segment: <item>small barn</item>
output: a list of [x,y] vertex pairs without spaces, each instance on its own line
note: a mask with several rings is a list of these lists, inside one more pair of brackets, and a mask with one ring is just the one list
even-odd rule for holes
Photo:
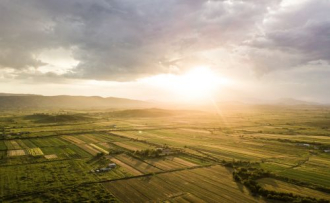
[[107,168],[110,168],[111,169],[116,167],[116,164],[115,163],[112,163],[108,164]]

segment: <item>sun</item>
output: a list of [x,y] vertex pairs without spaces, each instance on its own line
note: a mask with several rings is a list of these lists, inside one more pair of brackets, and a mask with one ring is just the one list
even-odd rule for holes
[[195,99],[204,98],[212,95],[212,94],[215,90],[219,88],[221,81],[220,79],[210,68],[206,67],[196,67],[191,70],[185,74],[181,76],[178,77],[178,82],[174,90],[179,94],[180,94],[188,99]]
[[209,67],[199,66],[191,69],[183,74],[179,75],[169,74],[164,74],[152,77],[147,79],[148,83],[152,85],[157,86],[168,91],[172,93],[176,100],[189,100],[187,101],[197,100],[208,99],[214,95],[221,87],[230,83],[230,80],[217,74],[211,69]]

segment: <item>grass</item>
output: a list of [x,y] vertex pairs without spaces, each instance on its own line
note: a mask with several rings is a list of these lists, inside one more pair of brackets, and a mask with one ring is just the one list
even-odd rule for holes
[[113,144],[131,151],[143,150],[148,149],[153,149],[156,147],[147,144],[135,141],[123,141],[125,142],[121,141],[123,142],[114,142]]
[[26,152],[23,150],[8,150],[7,153],[8,157],[17,156],[21,156],[26,155]]
[[[110,193],[105,190],[101,184],[92,184],[94,185],[88,184],[90,185],[84,185],[76,187],[68,187],[61,189],[50,189],[45,192],[38,194],[30,195],[11,199],[6,202],[24,202],[33,203],[38,202],[42,203],[61,202],[97,202],[104,203],[113,202],[117,202],[116,198]],[[62,195],[64,194],[71,194],[69,195]]]
[[[74,111],[69,115],[81,115],[92,119],[70,120],[59,122],[38,122],[41,118],[25,119],[25,115],[34,115],[33,109],[19,112],[7,111],[0,118],[0,126],[4,127],[5,134],[0,141],[0,196],[8,201],[45,202],[49,200],[72,201],[92,201],[98,198],[112,201],[116,198],[124,202],[139,201],[204,202],[254,202],[263,200],[252,197],[244,187],[233,182],[230,170],[216,165],[225,161],[244,160],[259,163],[259,167],[288,178],[330,188],[330,154],[323,151],[329,147],[330,141],[329,135],[330,107],[290,107],[253,106],[230,109],[222,109],[222,115],[203,113],[183,113],[177,112],[168,116],[142,116],[136,115],[145,110],[120,112],[117,115],[111,111]],[[158,158],[134,157],[132,152],[138,150],[153,149],[164,146],[181,151],[176,154]],[[278,187],[272,188],[277,191],[287,191],[297,187],[308,194],[313,194],[306,188],[277,181]],[[117,167],[108,172],[94,173],[89,171],[105,167],[112,162],[117,162]],[[51,115],[56,112],[49,111],[37,112]],[[301,146],[297,143],[310,143],[310,147]],[[26,152],[26,156],[13,156],[20,155],[22,151]],[[111,154],[99,157],[101,152]],[[100,185],[99,181],[111,181]],[[275,186],[270,181],[267,187]],[[128,116],[134,112],[134,117]],[[69,193],[73,196],[64,195]]]
[[59,158],[65,159],[70,158],[87,158],[91,157],[91,155],[85,151],[75,145],[66,145],[68,146],[58,147],[47,147],[41,148],[44,154],[47,155],[55,154]]
[[330,194],[311,189],[299,186],[281,181],[270,178],[265,178],[258,180],[258,183],[264,188],[268,190],[271,190],[281,192],[292,193],[296,195],[300,195],[304,196],[317,198],[322,199],[329,199],[330,201]]
[[96,145],[92,143],[89,145],[91,146],[97,150],[105,154],[109,154],[109,152],[103,149],[103,148]]
[[5,150],[7,150],[7,147],[4,141],[0,140],[0,151]]
[[[160,171],[160,169],[155,167],[152,165],[137,159],[129,156],[125,154],[121,154],[116,156],[111,160],[119,160],[118,165],[121,165],[121,163],[123,167],[127,169],[128,172],[131,172],[135,174],[136,175],[151,173]],[[115,162],[117,161],[113,161]]]
[[196,166],[196,164],[190,162],[176,157],[166,157],[164,158],[158,158],[154,159],[146,160],[147,163],[161,169],[165,171],[169,170],[187,168]]
[[40,138],[30,139],[31,142],[33,142],[33,144],[39,147],[51,147],[64,146],[69,144],[65,141],[64,140],[53,137],[49,138]]
[[330,187],[329,170],[325,171],[321,171],[316,167],[300,167],[298,168],[292,169],[281,172],[278,174],[289,178],[290,178],[312,183],[318,185],[324,186],[326,187]]
[[39,148],[30,148],[27,150],[30,155],[35,156],[39,156],[43,155],[43,153],[41,149]]
[[110,191],[122,202],[146,202],[151,200],[160,202],[177,200],[181,198],[186,201],[193,200],[202,200],[206,202],[258,202],[258,200],[249,195],[243,186],[236,184],[231,177],[231,172],[222,167],[214,167],[206,169],[195,169],[163,174],[142,178],[137,178],[126,180],[110,182],[103,185]]
[[[118,164],[115,168],[110,171],[106,172],[98,173],[93,173],[99,181],[100,180],[105,181],[105,180],[122,179],[120,178],[130,177],[132,174],[123,167],[119,165]],[[113,161],[109,159],[104,156],[100,156],[102,157],[95,157],[88,161],[88,163],[93,170],[94,170],[106,167],[109,163],[113,163]]]
[[60,162],[53,162],[36,164],[32,164],[12,166],[0,167],[0,188],[0,197],[15,195],[17,195],[28,192],[38,192],[45,191],[45,189],[57,188],[63,186],[68,186],[89,181],[96,180],[93,176],[89,174],[89,167],[82,161],[64,161]]

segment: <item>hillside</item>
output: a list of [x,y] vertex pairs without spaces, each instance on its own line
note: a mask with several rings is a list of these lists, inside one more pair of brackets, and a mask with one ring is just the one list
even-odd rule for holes
[[75,115],[57,115],[39,114],[32,114],[34,115],[29,115],[24,117],[24,118],[35,122],[36,123],[59,123],[70,122],[74,122],[90,120],[92,119],[86,116],[77,114]]
[[177,115],[181,115],[194,114],[194,115],[199,114],[203,114],[203,112],[190,110],[173,110],[161,109],[153,108],[151,109],[134,109],[126,110],[116,111],[109,113],[110,116],[115,117],[125,117],[129,118],[136,117],[168,117]]
[[0,93],[0,96],[39,96],[35,94],[21,94],[7,93]]
[[280,105],[294,105],[292,106],[297,105],[321,105],[319,104],[314,102],[310,102],[296,99],[290,98],[282,98],[278,100],[277,100],[275,104]]
[[106,98],[99,97],[93,96],[95,97],[77,96],[0,96],[0,109],[6,109],[29,108],[42,108],[40,109],[49,108],[70,108],[74,109],[109,108],[140,108],[151,107],[151,103],[135,100],[119,98],[110,97]]

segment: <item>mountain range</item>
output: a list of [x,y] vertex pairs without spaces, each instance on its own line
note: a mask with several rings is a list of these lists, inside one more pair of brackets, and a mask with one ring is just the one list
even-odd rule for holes
[[[158,107],[176,109],[176,108],[191,109],[199,109],[203,107],[197,105],[191,104],[180,104],[170,103],[168,104],[160,102],[152,101],[147,101],[135,100],[123,98],[110,97],[90,96],[69,96],[65,95],[53,96],[46,96],[30,94],[20,94],[0,93],[0,109],[9,109],[32,108],[40,108],[44,109],[53,108],[60,109],[58,108],[81,109],[127,109],[152,108]],[[222,102],[218,102],[218,105],[263,105],[298,106],[304,106],[306,105],[311,106],[322,105],[317,103],[300,100],[289,98],[282,98],[282,99],[270,101],[265,101],[245,102],[234,101]]]
[[0,96],[0,109],[6,109],[29,108],[61,108],[82,109],[86,109],[115,108],[125,109],[130,108],[146,108],[153,107],[153,104],[149,102],[121,98],[109,97],[105,98],[96,96],[87,97],[89,96],[46,96],[36,95],[10,94],[2,93]]

